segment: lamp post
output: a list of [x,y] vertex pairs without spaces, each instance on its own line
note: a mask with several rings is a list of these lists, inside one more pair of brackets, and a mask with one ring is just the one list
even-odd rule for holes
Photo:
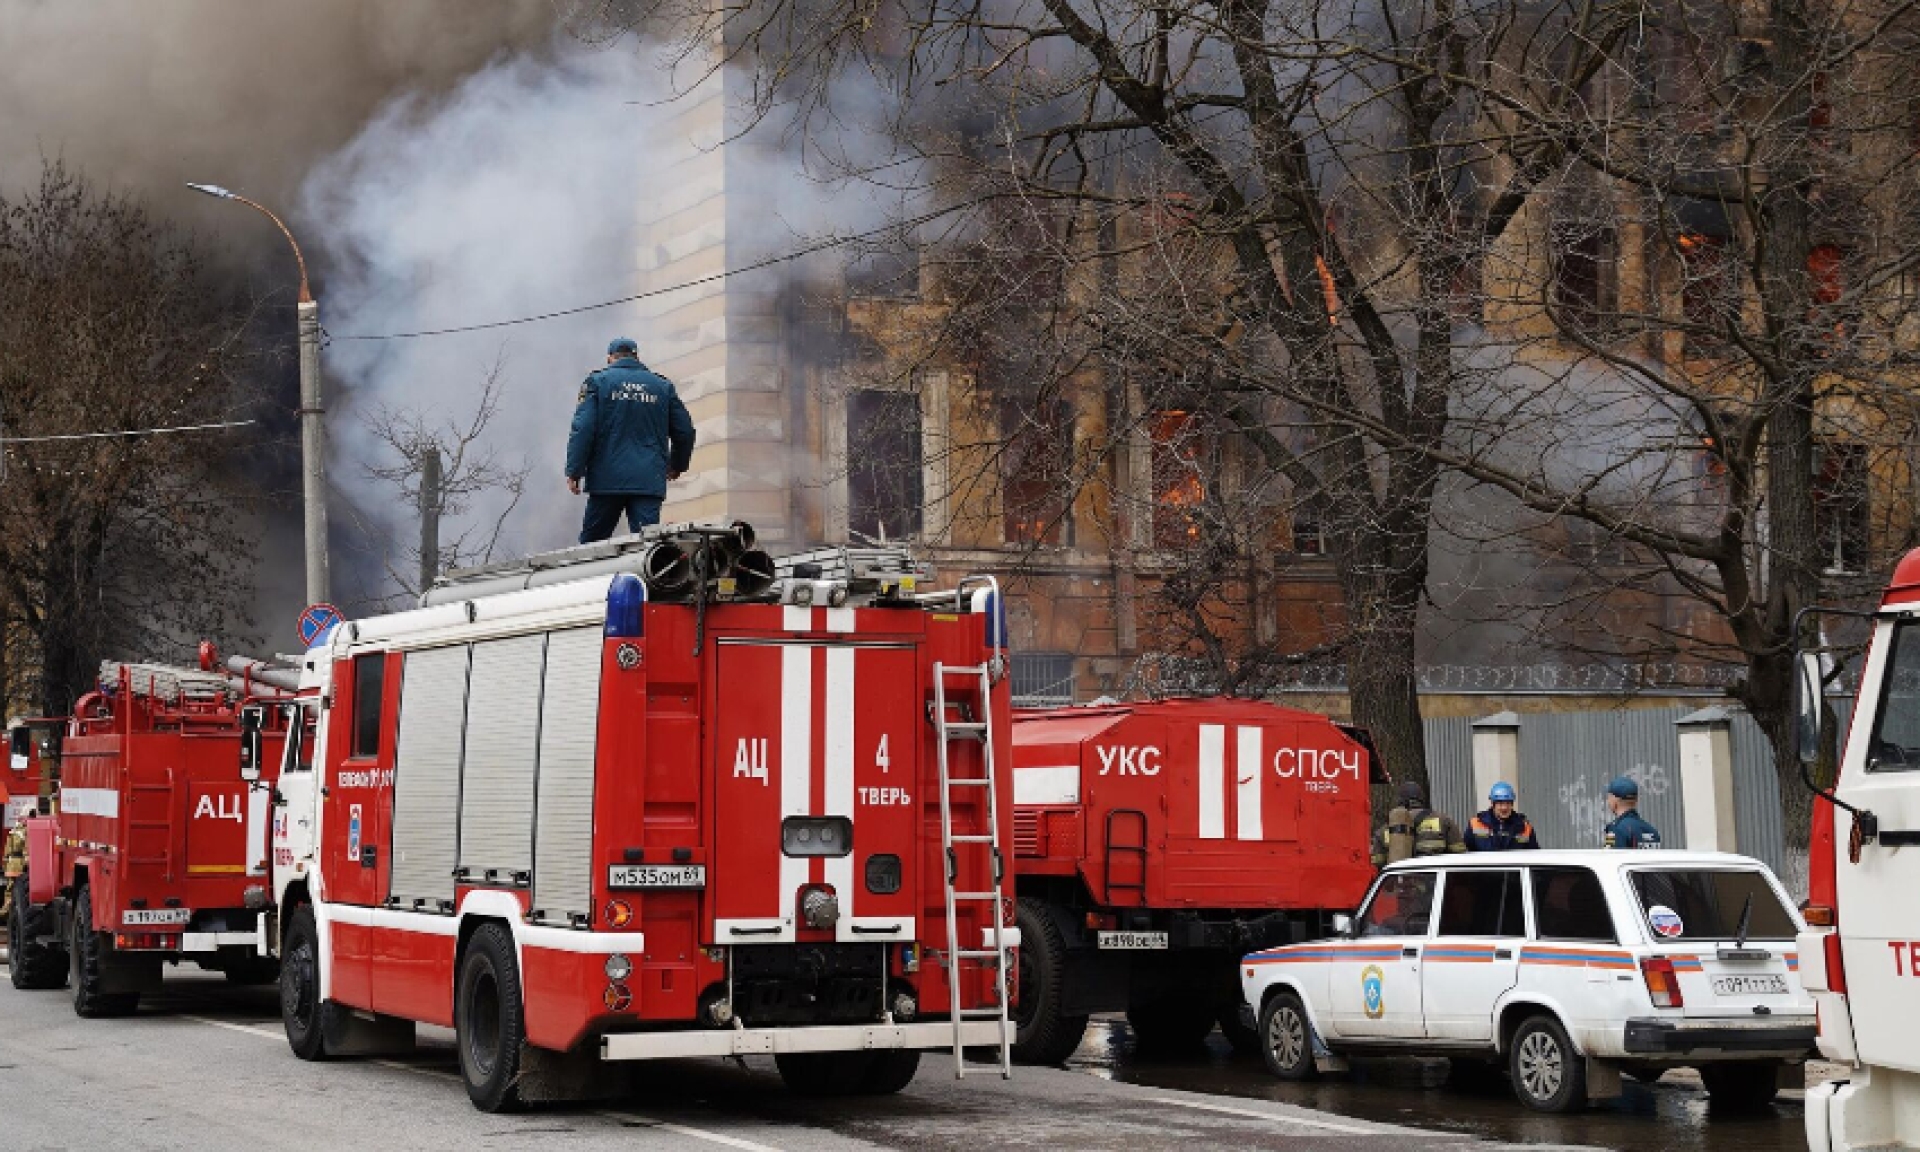
[[301,276],[297,304],[302,437],[306,599],[310,605],[329,601],[324,428],[322,422],[321,383],[319,357],[320,333],[317,304],[311,295],[304,258],[290,230],[275,214],[261,204],[217,185],[188,183],[188,187],[213,197],[237,202],[259,211],[274,223],[291,247]]

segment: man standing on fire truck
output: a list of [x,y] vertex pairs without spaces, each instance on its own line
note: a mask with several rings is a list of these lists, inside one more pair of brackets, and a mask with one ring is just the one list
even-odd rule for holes
[[567,448],[565,469],[569,491],[589,494],[579,543],[586,544],[610,538],[623,512],[632,533],[658,523],[667,482],[679,478],[689,467],[695,439],[695,425],[671,382],[647,369],[638,359],[636,342],[622,336],[608,345],[607,367],[593,373],[581,384]]

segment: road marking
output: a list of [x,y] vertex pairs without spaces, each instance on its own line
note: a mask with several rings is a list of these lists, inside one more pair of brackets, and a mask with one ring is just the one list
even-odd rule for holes
[[1394,1132],[1293,1116],[1164,1097],[1150,1099],[1151,1103],[1163,1104],[1263,1121],[1299,1125],[1336,1132],[1356,1135],[1385,1136],[1399,1134]]
[[690,1138],[739,1149],[743,1152],[782,1152],[772,1146],[741,1138],[653,1119],[635,1114],[606,1111],[597,1111],[594,1115],[628,1124],[636,1124]]
[[285,1031],[277,1031],[257,1026],[240,1024],[189,1014],[183,1014],[182,1018],[215,1027],[275,1040],[285,1040]]

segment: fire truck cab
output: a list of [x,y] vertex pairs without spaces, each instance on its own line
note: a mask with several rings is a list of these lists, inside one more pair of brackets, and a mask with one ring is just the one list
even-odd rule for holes
[[1011,823],[1008,741],[1003,614],[991,581],[964,581],[956,592],[920,593],[913,569],[838,550],[774,567],[743,526],[682,525],[456,577],[430,591],[421,609],[343,623],[306,655],[305,685],[319,709],[305,768],[283,776],[273,835],[285,1029],[296,1055],[309,1059],[409,1045],[417,1022],[454,1028],[468,1095],[484,1111],[608,1090],[618,1062],[668,1057],[772,1055],[790,1087],[828,1093],[899,1091],[927,1048],[978,1046],[1009,1044],[1012,878],[999,850]]
[[[1806,919],[1810,926],[1798,942],[1802,982],[1813,995],[1819,1014],[1819,1047],[1823,1057],[1849,1066],[1846,1076],[1808,1090],[1806,1120],[1810,1148],[1818,1152],[1879,1148],[1920,1148],[1920,940],[1920,793],[1920,550],[1901,560],[1872,620],[1870,642],[1834,787],[1815,803]],[[1797,680],[1801,758],[1810,765],[1821,757],[1822,661],[1818,653],[1802,653]]]

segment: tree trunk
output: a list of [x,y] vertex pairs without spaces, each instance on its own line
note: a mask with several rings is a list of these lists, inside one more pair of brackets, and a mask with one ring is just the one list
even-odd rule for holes
[[[1411,779],[1429,788],[1415,666],[1415,638],[1418,602],[1392,596],[1381,587],[1385,581],[1366,572],[1361,564],[1341,559],[1343,595],[1349,622],[1348,681],[1353,722],[1369,731],[1387,772],[1396,782]],[[1387,795],[1375,797],[1375,807],[1384,815]]]

